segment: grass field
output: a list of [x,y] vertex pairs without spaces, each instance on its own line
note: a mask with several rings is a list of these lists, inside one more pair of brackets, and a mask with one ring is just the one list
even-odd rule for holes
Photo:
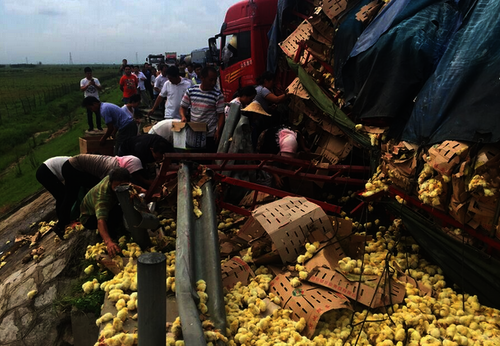
[[[84,95],[79,89],[79,81],[84,77],[83,66],[71,66],[43,66],[21,71],[17,69],[0,68],[0,188],[2,192],[0,196],[0,214],[41,189],[41,185],[35,179],[35,171],[43,161],[53,156],[74,155],[79,152],[79,143],[78,138],[83,135],[87,128],[86,111],[80,106]],[[101,82],[105,88],[105,92],[101,94],[101,100],[120,105],[121,93],[118,87],[119,76],[115,66],[92,66],[95,75]],[[16,95],[29,95],[26,90],[31,90],[31,94],[43,94],[43,89],[47,86],[55,88],[58,83],[71,83],[73,88],[61,93],[52,100],[48,99],[26,114],[18,101],[24,96],[18,96],[16,105]],[[5,108],[15,112],[15,105],[18,114],[5,116]],[[51,81],[42,82],[46,78]],[[37,90],[36,85],[42,85]],[[8,104],[10,98],[13,104]],[[48,137],[54,137],[47,142]]]

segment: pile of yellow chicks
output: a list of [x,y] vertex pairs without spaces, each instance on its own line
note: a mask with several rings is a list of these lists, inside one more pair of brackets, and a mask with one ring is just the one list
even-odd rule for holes
[[[458,294],[446,285],[442,271],[438,266],[429,263],[419,255],[419,247],[411,237],[401,236],[402,221],[397,219],[388,227],[380,226],[373,240],[366,241],[364,260],[344,258],[339,262],[339,269],[345,273],[385,275],[387,268],[391,267],[390,276],[397,280],[398,273],[395,269],[399,267],[414,279],[418,280],[427,288],[426,293],[406,282],[406,297],[403,303],[391,305],[375,310],[364,308],[358,304],[355,312],[347,309],[333,310],[323,314],[314,334],[310,339],[302,335],[306,322],[302,317],[299,321],[292,319],[293,314],[290,310],[281,308],[281,299],[269,291],[269,283],[274,277],[266,267],[254,268],[256,276],[245,286],[239,283],[229,290],[225,290],[225,299],[228,328],[226,332],[227,345],[256,345],[260,346],[281,345],[344,346],[364,345],[381,346],[418,346],[422,345],[463,346],[487,346],[500,345],[500,311],[480,304],[476,296]],[[295,269],[300,275],[291,279],[291,285],[298,286],[306,279],[308,274],[304,265],[317,251],[321,244],[316,243],[308,244],[304,254],[299,256]],[[184,341],[172,339],[166,345],[182,346]]]

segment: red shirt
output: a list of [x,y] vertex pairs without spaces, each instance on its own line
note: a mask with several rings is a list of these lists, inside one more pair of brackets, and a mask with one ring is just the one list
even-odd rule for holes
[[124,75],[122,76],[120,80],[119,85],[123,87],[123,96],[124,98],[128,98],[136,94],[137,92],[138,80],[136,76],[132,74],[130,76]]

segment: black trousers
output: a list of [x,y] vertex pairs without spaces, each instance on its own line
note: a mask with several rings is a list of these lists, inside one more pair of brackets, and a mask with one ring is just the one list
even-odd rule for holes
[[57,214],[59,221],[59,226],[64,227],[70,223],[71,208],[77,200],[79,191],[82,186],[89,189],[100,183],[100,179],[88,173],[80,171],[73,167],[69,161],[66,161],[62,167],[62,173],[65,180],[65,195],[60,209]]
[[[87,118],[89,129],[89,131],[92,131],[94,129],[93,122],[93,113],[91,110],[87,109]],[[99,112],[97,112],[95,113],[96,121],[96,126],[98,129],[102,129],[101,122],[101,117]]]
[[114,153],[116,155],[118,155],[119,149],[122,143],[127,139],[132,137],[137,136],[138,130],[137,125],[135,121],[132,121],[126,125],[117,132],[115,140]]
[[60,209],[64,199],[65,195],[65,186],[52,172],[45,164],[39,166],[36,172],[36,178],[41,185],[53,196],[56,202],[56,211]]

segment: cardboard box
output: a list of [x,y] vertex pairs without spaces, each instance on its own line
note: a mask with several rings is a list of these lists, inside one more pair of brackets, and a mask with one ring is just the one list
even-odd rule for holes
[[[391,283],[384,285],[378,283],[382,279],[376,275],[362,275],[365,279],[364,283],[362,282],[349,280],[344,274],[337,270],[332,270],[320,267],[316,267],[310,274],[308,281],[331,289],[359,302],[366,306],[374,308],[384,306],[390,304],[400,303],[404,300],[405,294],[405,286],[391,279]],[[359,275],[353,275],[353,276],[359,277]]]
[[[294,32],[289,35],[286,39],[282,41],[279,45],[282,50],[289,58],[294,59],[296,54],[299,49],[299,42],[308,40],[313,32],[313,28],[311,24],[305,19],[295,30]],[[306,62],[301,59],[301,64],[304,64]]]
[[323,10],[328,17],[335,23],[337,21],[336,17],[340,15],[344,10],[346,10],[348,2],[347,0],[325,0],[323,3]]
[[80,154],[96,154],[114,156],[114,149],[115,141],[110,139],[106,140],[105,145],[101,147],[100,142],[101,136],[85,136],[85,137],[79,137]]
[[222,271],[222,283],[224,288],[231,288],[240,281],[245,287],[248,284],[250,276],[255,277],[255,274],[245,261],[238,257],[234,257],[229,260],[225,262],[221,269]]
[[499,223],[499,220],[493,220],[495,215],[496,203],[485,203],[480,201],[473,197],[470,200],[467,212],[468,215],[472,220],[468,222],[468,225],[475,229],[481,226],[486,230],[492,232],[496,231],[496,227]]
[[283,274],[279,274],[270,282],[270,290],[281,298],[281,304],[282,308],[292,310],[291,318],[297,321],[302,317],[306,320],[307,324],[303,332],[305,336],[310,338],[314,333],[316,327],[322,315],[330,310],[347,308],[352,310],[348,299],[344,296],[325,289],[304,283],[300,286],[296,288],[292,287],[287,276]]
[[430,166],[438,172],[443,175],[450,175],[454,167],[460,163],[467,155],[469,148],[467,144],[455,141],[444,141],[443,143],[432,146],[429,150],[430,159],[428,162]]
[[206,146],[206,139],[207,125],[206,123],[184,122],[172,122],[173,140],[173,144],[174,148],[182,149],[205,148]]
[[302,197],[287,197],[262,206],[253,211],[251,216],[239,231],[238,236],[250,243],[259,239],[266,237],[270,238],[283,263],[294,263],[299,255],[304,252],[304,246],[310,233],[319,230],[324,234],[333,234],[333,230],[332,225],[328,217],[321,208],[317,205],[308,201]]

